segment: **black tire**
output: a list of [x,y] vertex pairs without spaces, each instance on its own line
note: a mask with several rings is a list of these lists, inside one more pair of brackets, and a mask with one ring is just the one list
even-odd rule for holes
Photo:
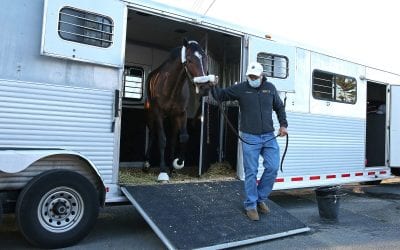
[[34,245],[43,248],[60,248],[72,245],[84,238],[90,231],[96,221],[99,211],[99,201],[98,194],[95,188],[88,179],[75,172],[63,170],[52,170],[43,173],[35,177],[27,184],[18,197],[16,208],[16,218],[20,230],[27,240]]

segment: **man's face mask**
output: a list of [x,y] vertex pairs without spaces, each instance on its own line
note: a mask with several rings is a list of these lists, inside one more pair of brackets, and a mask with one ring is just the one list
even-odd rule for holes
[[250,86],[254,88],[256,88],[260,86],[261,82],[261,78],[260,78],[253,80],[248,77],[248,81]]

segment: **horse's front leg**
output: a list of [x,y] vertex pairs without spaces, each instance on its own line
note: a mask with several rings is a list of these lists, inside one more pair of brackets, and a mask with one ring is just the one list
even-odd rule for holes
[[148,143],[145,154],[145,160],[143,166],[143,171],[148,172],[150,168],[150,156],[152,147],[157,137],[156,138],[155,123],[153,117],[148,113],[146,113],[146,117],[147,125],[149,133],[149,138]]
[[160,156],[160,173],[157,180],[160,181],[165,182],[169,181],[169,177],[167,173],[167,168],[165,162],[165,156],[166,140],[166,136],[164,130],[162,115],[157,118],[157,127],[159,148]]
[[173,163],[173,167],[176,169],[180,169],[184,167],[185,156],[186,154],[187,143],[189,139],[189,136],[187,132],[187,115],[185,111],[182,116],[177,117],[176,122],[178,126],[179,130],[179,144],[180,142],[178,158],[174,159]]
[[169,139],[169,153],[168,163],[170,167],[170,175],[172,175],[173,170],[172,166],[174,166],[174,163],[173,163],[176,156],[176,150],[177,144],[178,134],[180,127],[180,126],[177,120],[177,117],[173,117],[173,118],[171,121],[172,128],[171,131],[171,135]]

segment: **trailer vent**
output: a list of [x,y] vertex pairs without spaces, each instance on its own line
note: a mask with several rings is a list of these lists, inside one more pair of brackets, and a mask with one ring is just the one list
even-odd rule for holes
[[284,79],[288,77],[289,68],[288,63],[288,58],[284,56],[266,53],[258,53],[257,58],[257,62],[259,62],[263,67],[263,71],[265,75],[265,76],[269,77],[278,78]]
[[58,30],[59,36],[63,39],[71,41],[105,48],[110,47],[112,43],[113,33],[113,22],[111,18],[107,17],[97,14],[91,13],[81,10],[76,9],[69,7],[65,7],[60,10],[59,17]]
[[126,98],[138,99],[142,99],[143,95],[143,87],[144,75],[144,71],[142,68],[136,67],[125,67],[124,76],[124,88],[123,97]]

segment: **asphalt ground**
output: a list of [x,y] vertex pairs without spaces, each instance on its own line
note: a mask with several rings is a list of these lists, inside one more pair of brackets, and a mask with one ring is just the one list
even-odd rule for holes
[[[362,185],[358,184],[341,186],[339,200],[338,220],[326,220],[319,216],[314,189],[307,189],[273,192],[271,199],[307,225],[311,229],[309,232],[235,248],[236,249],[358,249],[400,249],[400,177],[385,181],[379,185]],[[73,247],[65,248],[69,250],[88,249],[98,250],[103,249],[165,249],[163,244],[132,205],[125,205],[102,208],[95,227],[86,238]],[[34,249],[23,237],[19,232],[13,215],[5,215],[0,230],[0,249]],[[244,216],[242,213],[237,216]]]

